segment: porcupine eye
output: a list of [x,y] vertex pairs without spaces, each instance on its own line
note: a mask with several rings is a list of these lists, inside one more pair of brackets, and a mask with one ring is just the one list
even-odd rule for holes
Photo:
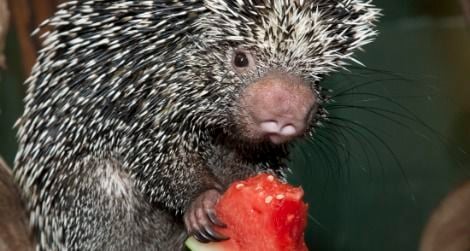
[[234,65],[239,68],[243,68],[248,66],[249,65],[249,61],[247,55],[243,52],[237,52],[235,55],[234,61]]
[[232,60],[232,65],[237,72],[242,73],[248,70],[254,66],[254,59],[252,55],[247,51],[243,50],[237,50],[233,53]]

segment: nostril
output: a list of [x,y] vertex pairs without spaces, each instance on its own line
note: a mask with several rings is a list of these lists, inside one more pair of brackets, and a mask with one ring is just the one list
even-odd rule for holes
[[280,133],[281,131],[281,129],[279,123],[275,121],[265,121],[267,122],[262,122],[260,125],[262,130],[267,133]]
[[269,138],[270,141],[275,144],[279,144],[290,140],[301,134],[302,129],[303,130],[301,125],[297,125],[282,120],[268,120],[259,124],[259,128],[263,136]]
[[287,125],[283,127],[282,127],[280,131],[281,135],[288,136],[292,136],[297,134],[297,129],[294,125],[290,124]]
[[273,134],[278,134],[284,136],[293,136],[298,134],[298,128],[292,124],[288,123],[289,124],[284,124],[274,120],[270,120],[270,121],[261,122],[260,127],[264,133]]

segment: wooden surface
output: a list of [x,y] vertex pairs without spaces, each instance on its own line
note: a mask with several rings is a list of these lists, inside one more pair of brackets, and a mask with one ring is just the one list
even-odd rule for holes
[[33,250],[33,243],[28,226],[28,221],[24,207],[20,199],[20,195],[16,185],[13,180],[13,178],[10,170],[6,165],[0,156],[0,251],[26,251]]
[[0,69],[5,69],[6,67],[6,60],[4,55],[4,51],[6,42],[6,36],[8,31],[9,25],[9,14],[8,5],[6,0],[0,0]]
[[469,23],[470,25],[470,0],[460,0],[460,2],[461,2],[464,14],[465,17],[468,24]]
[[39,25],[41,23],[49,17],[53,15],[60,0],[8,0],[13,23],[14,24],[16,33],[20,44],[23,66],[23,71],[26,77],[29,74],[36,60],[37,52],[40,47],[41,41],[39,40],[39,36],[32,37],[31,34]]

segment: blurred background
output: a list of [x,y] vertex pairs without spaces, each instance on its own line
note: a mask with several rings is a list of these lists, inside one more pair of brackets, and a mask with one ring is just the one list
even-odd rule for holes
[[[350,70],[334,74],[324,81],[323,86],[332,89],[336,102],[328,106],[333,119],[318,131],[314,139],[297,144],[293,150],[291,182],[304,186],[306,198],[310,205],[309,230],[306,237],[311,250],[417,250],[421,233],[429,216],[440,200],[452,189],[470,178],[470,44],[470,30],[465,22],[464,9],[458,1],[420,0],[373,0],[375,4],[384,10],[379,27],[380,35],[376,42],[368,46],[357,57],[367,66],[352,65]],[[28,36],[36,26],[53,12],[59,1],[47,0],[9,0],[10,25],[5,44],[6,67],[0,70],[0,154],[12,166],[16,149],[14,123],[22,111],[22,100],[26,87],[22,84],[34,63],[40,40]],[[5,13],[0,13],[0,20],[6,17]],[[0,53],[3,46],[0,41]]]

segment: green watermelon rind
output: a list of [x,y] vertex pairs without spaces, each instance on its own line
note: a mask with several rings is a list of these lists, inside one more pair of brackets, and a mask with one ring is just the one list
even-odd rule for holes
[[225,250],[221,247],[220,243],[213,243],[215,242],[207,243],[202,243],[198,241],[193,237],[191,237],[186,240],[185,245],[192,251],[227,251],[229,250]]

